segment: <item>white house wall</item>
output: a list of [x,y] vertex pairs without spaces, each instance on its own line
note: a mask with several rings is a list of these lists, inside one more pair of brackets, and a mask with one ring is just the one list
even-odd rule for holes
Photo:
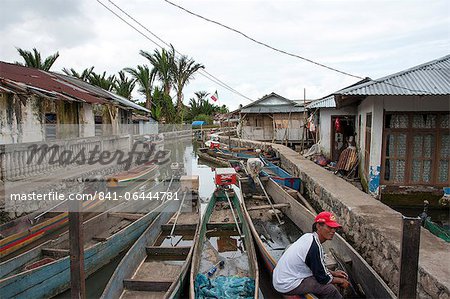
[[25,106],[16,96],[13,100],[13,104],[12,106],[5,93],[1,93],[0,102],[0,144],[22,143],[27,142],[35,142],[43,140],[43,129],[39,115],[36,110],[37,105],[39,100],[34,97],[28,98]]
[[356,108],[351,106],[347,106],[340,109],[332,108],[321,108],[320,111],[319,127],[320,141],[322,152],[326,157],[331,157],[331,132],[332,127],[331,120],[332,116],[356,115]]
[[372,113],[371,147],[370,150],[369,175],[367,178],[369,192],[375,195],[379,195],[381,165],[382,161],[382,151],[384,111],[390,112],[397,111],[415,111],[419,112],[428,111],[450,111],[450,97],[446,96],[373,96],[369,96],[359,104],[357,112],[357,121],[361,114],[361,125],[356,121],[356,130],[360,135],[356,139],[360,151],[361,165],[364,165],[365,157],[365,137],[366,113]]

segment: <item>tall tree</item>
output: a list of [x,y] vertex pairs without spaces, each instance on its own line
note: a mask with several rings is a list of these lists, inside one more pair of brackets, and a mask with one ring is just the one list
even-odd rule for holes
[[113,89],[115,92],[117,94],[130,100],[132,96],[132,92],[134,88],[136,83],[136,79],[131,79],[127,78],[125,72],[123,71],[119,71],[119,78],[116,78],[116,79],[113,84]]
[[192,59],[184,55],[179,58],[175,60],[173,71],[173,80],[175,85],[175,89],[177,94],[177,110],[182,113],[183,107],[183,89],[189,82],[189,80],[193,78],[194,73],[201,69],[205,69],[203,65],[196,62]]
[[35,48],[33,48],[32,52],[27,50],[24,50],[20,48],[16,48],[19,53],[20,56],[24,59],[24,63],[16,62],[16,64],[22,65],[47,71],[49,71],[51,67],[59,56],[59,51],[54,54],[49,56],[43,61],[42,60],[40,52]]
[[90,77],[93,72],[94,66],[89,67],[91,68],[87,68],[82,71],[82,73],[78,73],[75,69],[71,68],[70,70],[66,68],[63,68],[62,71],[66,74],[68,75],[82,80],[88,82]]
[[170,92],[172,87],[172,76],[174,67],[175,51],[172,45],[170,50],[163,49],[160,51],[157,49],[154,50],[153,55],[148,52],[141,50],[140,53],[143,57],[147,58],[153,66],[151,73],[156,75],[156,76],[161,82],[163,87],[163,91],[166,96],[170,96]]
[[138,65],[137,68],[125,68],[124,70],[129,73],[135,78],[139,85],[139,89],[138,90],[141,94],[145,95],[146,100],[145,104],[145,108],[151,110],[153,105],[152,104],[152,98],[153,86],[155,78],[155,74],[149,70],[148,66],[144,65]]

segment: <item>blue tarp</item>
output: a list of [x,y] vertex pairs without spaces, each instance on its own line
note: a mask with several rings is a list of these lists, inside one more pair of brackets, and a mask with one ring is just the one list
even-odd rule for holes
[[195,284],[195,298],[198,299],[214,298],[227,299],[234,299],[238,298],[242,299],[246,298],[254,298],[255,290],[255,279],[247,277],[229,276],[219,276],[215,278],[210,279],[205,275],[200,273],[196,275]]
[[200,126],[208,124],[204,121],[193,121],[192,124],[192,126]]

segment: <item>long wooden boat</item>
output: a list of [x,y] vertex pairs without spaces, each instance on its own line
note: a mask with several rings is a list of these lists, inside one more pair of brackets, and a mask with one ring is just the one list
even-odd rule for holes
[[[298,239],[302,233],[310,231],[314,221],[315,215],[298,202],[270,178],[264,186],[272,201],[275,209],[285,223],[281,225],[273,217],[274,212],[267,200],[258,192],[257,196],[246,182],[240,182],[242,193],[243,210],[265,266],[271,273],[287,247]],[[336,268],[339,263],[353,280],[353,285],[356,291],[363,292],[365,298],[396,298],[395,295],[377,273],[367,263],[337,232],[332,240],[323,244],[326,255],[326,262],[330,268]],[[314,295],[307,294],[307,298],[314,298]]]
[[286,171],[280,167],[269,161],[268,161],[262,157],[260,157],[264,164],[265,165],[261,171],[263,176],[267,176],[271,177],[274,181],[281,185],[283,185],[292,189],[296,190],[300,190],[301,183],[301,179],[298,177],[294,177]]
[[150,179],[157,174],[158,166],[154,161],[151,161],[130,170],[121,172],[117,174],[107,177],[107,184],[109,188],[116,187],[127,187],[132,183],[145,181]]
[[228,162],[226,160],[215,157],[213,157],[206,152],[210,149],[204,148],[200,148],[197,150],[197,154],[199,158],[204,160],[215,164],[221,166],[226,167],[228,166]]
[[[181,213],[177,216],[174,206],[169,207],[159,215],[130,249],[121,261],[108,283],[101,297],[104,298],[179,298],[187,279],[187,275],[191,262],[193,250],[200,225],[199,204],[195,202],[195,206],[187,205],[180,206]],[[194,202],[189,199],[189,203]]]
[[[70,280],[69,235],[67,231],[57,239],[46,242],[26,252],[0,264],[0,294],[5,298],[47,298],[57,295],[70,287]],[[123,203],[87,221],[84,225],[84,257],[86,277],[108,263],[116,256],[131,245],[144,231],[148,226],[170,202],[153,201],[149,204],[145,202],[146,207],[138,205],[143,213],[124,213]],[[166,186],[160,184],[157,189],[153,187],[152,191],[165,190]]]
[[[219,187],[213,193],[204,214],[197,244],[195,246],[190,277],[190,299],[197,298],[204,296],[204,292],[215,293],[217,298],[242,298],[243,294],[233,293],[237,288],[228,288],[224,285],[224,281],[241,285],[249,292],[244,296],[258,298],[259,281],[257,259],[249,227],[244,216],[237,196],[232,190]],[[239,226],[239,230],[234,220],[234,216],[228,202],[229,198]],[[238,230],[243,234],[239,236]],[[227,297],[224,296],[227,290]]]
[[[29,245],[38,241],[47,235],[63,228],[68,224],[68,212],[54,212],[50,211],[45,213],[35,212],[12,221],[0,226],[0,233],[2,237],[0,241],[0,260],[4,260],[8,256],[19,251]],[[96,200],[90,200],[83,202],[83,210],[87,212],[94,210],[99,205],[103,203]],[[92,216],[93,212],[88,215]]]

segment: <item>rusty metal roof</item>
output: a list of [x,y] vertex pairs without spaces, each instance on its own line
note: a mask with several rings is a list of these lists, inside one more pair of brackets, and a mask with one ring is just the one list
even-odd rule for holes
[[402,95],[450,95],[450,54],[443,57],[405,70],[376,80],[371,80],[367,82],[343,89],[333,94],[339,96],[358,96],[381,95],[394,95],[398,96]]
[[76,101],[80,101],[90,103],[107,103],[107,101],[97,96],[92,95],[83,89],[69,83],[62,81],[52,73],[33,68],[26,67],[10,63],[0,62],[0,84],[7,88],[11,87],[13,89],[17,88],[19,92],[26,92],[35,93],[36,90],[41,95],[58,98],[64,100],[70,99]]
[[0,61],[0,89],[7,92],[30,93],[42,96],[63,100],[84,102],[92,104],[101,104],[112,103],[123,107],[127,109],[136,109],[150,114],[149,110],[113,93],[107,91],[76,78],[60,74],[45,71],[33,68],[25,67],[20,65],[8,63]]

